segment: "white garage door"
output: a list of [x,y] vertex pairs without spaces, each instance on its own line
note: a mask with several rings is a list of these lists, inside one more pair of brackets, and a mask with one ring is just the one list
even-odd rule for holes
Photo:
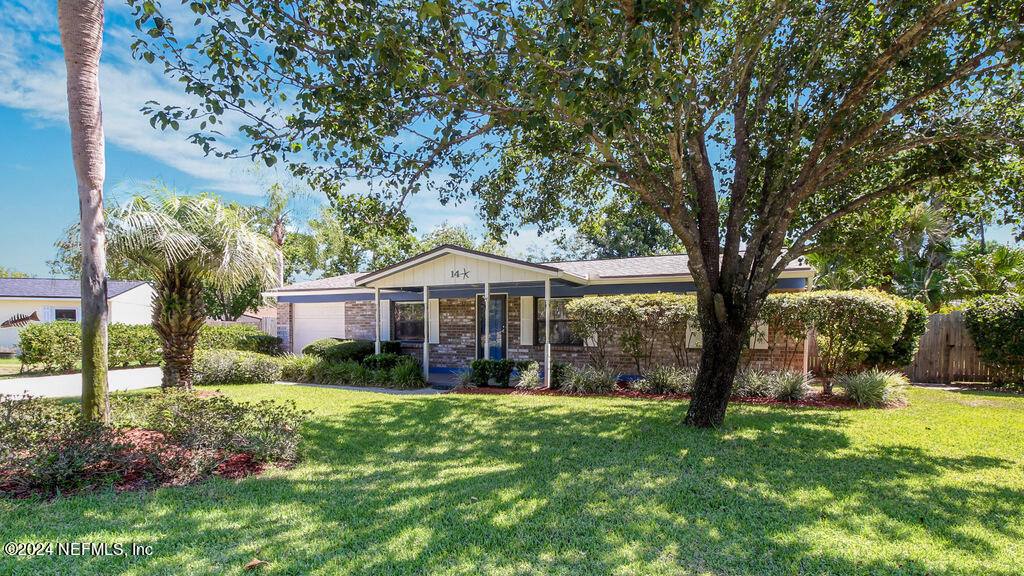
[[298,354],[308,344],[318,339],[332,337],[341,338],[345,337],[344,301],[334,303],[294,303],[293,318],[293,351]]

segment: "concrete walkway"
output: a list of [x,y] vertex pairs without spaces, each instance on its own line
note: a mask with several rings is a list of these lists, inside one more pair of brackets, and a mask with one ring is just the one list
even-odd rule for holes
[[[0,394],[13,394],[18,395],[27,393],[33,396],[54,397],[67,397],[80,396],[82,387],[80,373],[69,374],[46,376],[22,377],[0,379]],[[161,378],[161,369],[157,367],[138,368],[109,370],[108,375],[108,383],[110,391],[120,391],[140,389],[160,386]]]

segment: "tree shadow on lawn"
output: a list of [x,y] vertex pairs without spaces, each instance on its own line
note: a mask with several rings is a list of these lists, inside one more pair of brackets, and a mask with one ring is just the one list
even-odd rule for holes
[[[968,556],[977,560],[960,567],[986,574],[1012,574],[984,561],[988,555],[1004,553],[989,538],[1024,539],[1020,526],[1024,494],[1004,487],[980,484],[967,489],[942,484],[940,476],[1009,467],[1009,461],[986,457],[949,458],[908,446],[853,448],[844,430],[849,416],[835,411],[758,408],[731,410],[725,427],[707,432],[678,427],[686,404],[598,400],[585,404],[529,398],[499,403],[471,397],[446,397],[368,402],[337,418],[315,420],[305,425],[306,460],[296,468],[238,482],[216,480],[194,487],[164,490],[143,496],[127,494],[85,505],[89,530],[47,536],[79,541],[97,533],[118,533],[128,523],[156,547],[153,558],[136,560],[146,573],[238,569],[255,554],[271,562],[265,573],[348,573],[431,574],[442,573],[687,574],[876,573],[913,574],[959,572],[945,567]],[[132,560],[82,559],[75,566],[112,574],[128,567]]]

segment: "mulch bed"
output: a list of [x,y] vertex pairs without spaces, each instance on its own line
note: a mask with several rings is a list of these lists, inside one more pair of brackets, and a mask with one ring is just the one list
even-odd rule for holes
[[[680,400],[689,399],[688,395],[665,394],[661,395],[646,393],[631,389],[620,383],[614,392],[608,393],[569,393],[558,390],[544,389],[523,390],[515,388],[485,387],[468,387],[455,389],[454,393],[467,394],[482,394],[536,396],[602,397],[627,398],[650,400]],[[860,408],[856,404],[839,396],[820,393],[812,393],[800,402],[783,401],[767,398],[746,397],[732,398],[731,401],[759,405],[773,405],[793,407],[819,407],[849,409]]]
[[[113,486],[118,493],[167,486],[183,485],[183,483],[162,478],[157,468],[147,455],[157,455],[164,461],[189,455],[188,450],[167,440],[164,434],[150,430],[128,429],[117,431],[117,440],[127,445],[123,453],[130,458],[126,466],[119,469],[117,465],[105,462],[88,471],[91,477],[103,477],[105,473],[120,478]],[[250,454],[238,453],[226,457],[213,471],[213,475],[233,479],[238,479],[261,474],[269,465],[265,462],[256,462]],[[39,490],[27,489],[10,479],[14,474],[0,469],[0,494],[13,498],[27,498],[37,494],[47,496]],[[80,486],[71,492],[90,491],[106,485],[94,484]],[[203,478],[196,478],[192,481],[197,481]]]

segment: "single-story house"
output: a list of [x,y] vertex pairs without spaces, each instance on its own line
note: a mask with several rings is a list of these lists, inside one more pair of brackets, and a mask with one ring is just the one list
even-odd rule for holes
[[[285,286],[266,294],[278,299],[278,334],[286,351],[298,353],[312,341],[329,337],[376,340],[399,340],[404,353],[420,356],[426,375],[461,371],[475,358],[535,360],[548,367],[551,361],[581,363],[588,361],[587,344],[572,334],[564,307],[567,300],[584,296],[660,292],[691,293],[695,290],[686,255],[537,263],[446,245],[380,270],[349,274]],[[765,358],[770,347],[757,344],[775,336],[766,326],[749,351],[753,361],[778,365],[781,360],[800,370],[806,366],[806,342],[787,341],[770,348],[776,358]],[[791,263],[778,279],[777,291],[807,290],[815,270],[800,259]],[[619,350],[612,357],[613,368],[625,375],[635,371],[633,360]],[[699,331],[686,338],[692,348],[700,347]],[[671,349],[656,350],[654,355],[668,363]]]
[[[77,279],[23,278],[0,278],[0,325],[8,323],[8,327],[0,327],[0,352],[11,352],[17,350],[19,330],[30,322],[81,321],[81,282]],[[107,285],[109,313],[108,319],[110,323],[147,324],[152,321],[152,301],[155,293],[150,283],[138,281],[109,281]]]

